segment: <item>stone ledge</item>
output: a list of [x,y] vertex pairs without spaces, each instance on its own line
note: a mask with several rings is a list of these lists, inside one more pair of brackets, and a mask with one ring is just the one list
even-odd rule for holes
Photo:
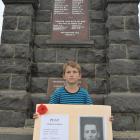
[[38,8],[39,2],[39,0],[2,0],[4,4],[32,4],[35,9]]
[[139,3],[139,0],[107,0],[107,3],[123,3],[123,2],[127,3],[132,2],[132,3],[136,2],[134,3]]
[[[15,137],[20,136],[20,140],[21,139],[24,140],[21,137],[28,136],[28,139],[31,140],[32,138],[33,132],[33,128],[24,128],[20,127],[22,128],[5,127],[0,127],[0,140],[2,140],[1,138],[4,136],[6,136],[6,139],[4,140],[10,140],[10,136]],[[140,138],[140,131],[113,131],[113,139],[120,140],[139,140]],[[19,140],[19,139],[15,139],[18,140]]]
[[[137,139],[139,140],[140,138],[140,131],[113,131],[113,137],[116,138],[121,138],[119,139],[123,138],[124,140],[124,138],[128,140],[127,138],[133,138],[132,140],[134,139],[138,140]],[[128,139],[130,140],[132,139]]]
[[33,130],[32,128],[22,128],[24,127],[19,128],[11,127],[0,127],[0,134],[20,134],[24,135],[27,134],[31,134],[32,136]]
[[16,128],[10,127],[4,128],[0,127],[0,140],[32,140],[32,134],[33,130],[32,129]]
[[[70,45],[68,44],[73,45],[93,45],[94,43],[94,41],[64,41],[58,42],[60,41],[56,42],[58,41],[54,42],[56,41],[48,41],[47,43],[51,45],[58,45],[56,44],[61,45]],[[80,46],[83,47],[85,46]]]

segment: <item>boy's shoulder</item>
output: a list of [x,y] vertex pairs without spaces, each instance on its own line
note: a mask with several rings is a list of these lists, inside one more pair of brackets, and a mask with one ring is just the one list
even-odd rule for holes
[[60,87],[57,87],[54,92],[62,92],[60,91],[64,90],[64,86]]
[[80,87],[80,91],[85,92],[83,93],[88,93],[88,90],[86,88]]

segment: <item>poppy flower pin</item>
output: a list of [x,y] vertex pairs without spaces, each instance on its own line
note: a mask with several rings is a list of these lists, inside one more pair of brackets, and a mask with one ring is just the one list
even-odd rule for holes
[[43,114],[47,113],[48,109],[46,105],[42,104],[40,104],[37,108],[37,113],[38,111],[39,115],[45,115]]

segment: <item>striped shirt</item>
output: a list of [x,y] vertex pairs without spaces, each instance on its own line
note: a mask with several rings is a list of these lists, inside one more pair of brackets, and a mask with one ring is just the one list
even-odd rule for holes
[[83,88],[79,88],[79,90],[77,92],[73,93],[68,92],[65,88],[66,87],[61,87],[57,89],[56,89],[52,95],[49,103],[52,104],[93,104],[92,98],[90,96],[87,90]]

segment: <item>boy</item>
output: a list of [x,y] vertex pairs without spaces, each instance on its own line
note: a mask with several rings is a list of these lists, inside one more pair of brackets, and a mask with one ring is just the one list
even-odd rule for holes
[[[93,104],[93,101],[89,94],[87,90],[81,87],[80,88],[78,83],[81,78],[81,68],[79,64],[73,61],[69,61],[63,65],[63,77],[65,80],[65,84],[64,86],[57,89],[53,92],[49,102],[49,104]],[[34,119],[38,118],[38,114],[36,112],[33,116]],[[110,121],[113,121],[113,117],[110,117]]]
[[[64,86],[57,89],[53,92],[49,102],[49,104],[93,104],[92,98],[90,96],[87,90],[81,87],[79,87],[79,83],[78,83],[81,78],[81,68],[79,64],[73,61],[69,61],[63,65],[63,77],[65,81],[65,85]],[[38,118],[38,114],[36,112],[33,116],[34,120],[36,118]]]
[[65,80],[65,84],[64,86],[59,88],[55,90],[50,99],[50,104],[93,104],[93,102],[87,90],[81,87],[80,88],[78,83],[81,78],[81,68],[79,64],[73,61],[68,61],[63,67],[63,79]]

